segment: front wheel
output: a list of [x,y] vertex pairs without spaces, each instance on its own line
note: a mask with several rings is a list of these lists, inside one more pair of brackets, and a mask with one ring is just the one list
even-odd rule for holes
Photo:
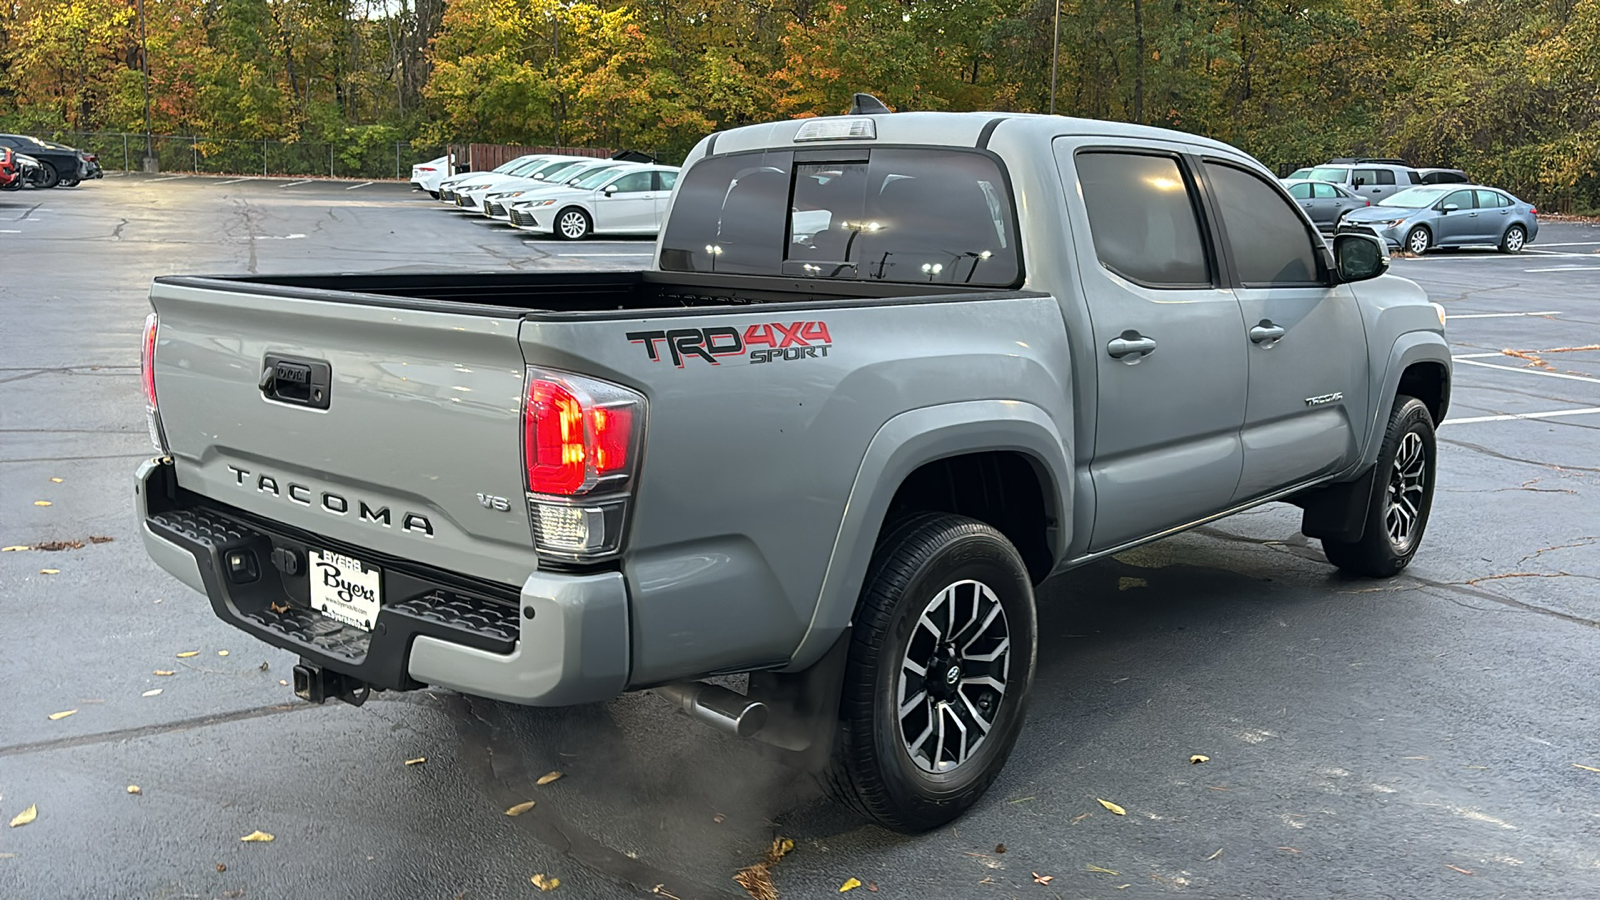
[[880,541],[867,577],[851,636],[840,711],[841,723],[830,785],[841,799],[888,828],[910,834],[936,828],[958,817],[978,800],[1003,768],[1022,726],[1035,667],[1036,627],[1033,590],[1025,565],[1013,545],[994,528],[963,516],[929,513],[902,520]]
[[592,223],[587,213],[580,209],[574,208],[568,208],[559,213],[556,220],[555,231],[557,236],[566,240],[578,240],[587,236],[592,229]]
[[60,182],[60,176],[53,163],[41,161],[39,170],[32,183],[36,188],[53,188]]
[[1431,243],[1431,235],[1427,228],[1419,226],[1411,229],[1406,238],[1406,249],[1414,255],[1422,255],[1428,250]]
[[1363,535],[1359,540],[1347,542],[1324,538],[1322,544],[1328,560],[1344,571],[1363,576],[1385,578],[1399,573],[1416,554],[1428,521],[1434,489],[1436,448],[1433,417],[1422,400],[1402,395],[1396,399],[1379,453],[1373,490],[1369,498]]
[[1511,225],[1504,234],[1500,243],[1500,250],[1505,253],[1520,253],[1526,242],[1526,230],[1520,225]]

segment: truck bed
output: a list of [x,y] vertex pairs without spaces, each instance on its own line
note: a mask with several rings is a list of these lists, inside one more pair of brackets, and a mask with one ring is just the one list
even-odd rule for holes
[[604,318],[604,312],[623,317],[644,312],[659,314],[679,310],[705,311],[707,307],[736,307],[780,303],[870,303],[875,300],[928,302],[978,299],[985,296],[1011,296],[1016,292],[1002,289],[864,281],[817,280],[731,275],[696,275],[650,271],[613,272],[542,272],[172,276],[155,279],[159,284],[339,303],[496,316],[519,312],[535,316]]

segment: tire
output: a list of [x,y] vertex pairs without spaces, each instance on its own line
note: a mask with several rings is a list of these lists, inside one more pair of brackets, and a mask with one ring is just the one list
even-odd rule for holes
[[1527,237],[1526,231],[1523,226],[1514,224],[1506,230],[1499,244],[1500,252],[1511,254],[1520,253],[1525,245]]
[[592,231],[592,221],[589,215],[581,209],[574,207],[563,209],[556,217],[552,228],[556,237],[566,240],[578,240],[587,237]]
[[1407,233],[1405,245],[1405,249],[1414,254],[1421,255],[1427,251],[1431,244],[1431,232],[1424,226],[1415,226]]
[[72,178],[68,179],[64,178],[59,181],[59,186],[69,188],[78,186],[81,181],[77,178]]
[[440,192],[435,190],[431,190],[427,192],[431,198],[436,200],[440,199]]
[[1346,542],[1325,538],[1321,541],[1329,562],[1351,574],[1379,578],[1393,577],[1408,565],[1419,547],[1428,521],[1435,482],[1436,450],[1433,419],[1426,405],[1417,399],[1400,394],[1391,413],[1377,461],[1377,476],[1368,503],[1363,536],[1357,541]]
[[46,189],[55,187],[60,181],[60,174],[51,162],[40,160],[41,169],[39,175],[33,186],[39,188]]
[[[900,521],[880,541],[869,569],[851,633],[840,710],[840,727],[828,786],[838,798],[892,831],[921,833],[955,820],[981,797],[1005,765],[1023,723],[1035,668],[1036,626],[1033,588],[1020,555],[1003,535],[984,523],[956,515],[922,513]],[[946,674],[924,680],[915,667],[930,675]]]

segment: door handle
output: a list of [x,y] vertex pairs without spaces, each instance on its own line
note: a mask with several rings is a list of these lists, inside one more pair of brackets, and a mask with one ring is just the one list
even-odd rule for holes
[[1108,354],[1115,359],[1124,359],[1130,357],[1127,362],[1134,363],[1154,352],[1158,343],[1152,338],[1146,337],[1133,330],[1129,330],[1108,342],[1107,347]]
[[1284,327],[1275,325],[1268,320],[1263,319],[1261,323],[1251,328],[1249,332],[1250,339],[1255,343],[1271,345],[1280,339],[1287,333]]

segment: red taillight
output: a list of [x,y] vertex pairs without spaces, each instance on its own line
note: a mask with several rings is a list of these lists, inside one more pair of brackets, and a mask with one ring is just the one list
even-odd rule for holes
[[1530,210],[1530,214],[1537,215],[1538,211],[1536,207],[1532,207]]
[[528,486],[531,491],[565,496],[575,494],[583,488],[587,476],[586,447],[583,409],[577,398],[560,383],[540,379],[531,381],[525,413],[525,446]]
[[157,407],[157,400],[155,390],[154,359],[158,326],[158,319],[156,313],[150,313],[147,317],[145,324],[141,364],[142,379],[148,408],[154,411]]
[[524,420],[524,448],[528,489],[537,495],[572,496],[595,490],[603,479],[612,484],[627,476],[634,461],[642,397],[623,387],[579,376],[534,369],[529,370]]
[[433,167],[423,166],[418,166],[416,170],[423,172],[432,172],[437,170]]

